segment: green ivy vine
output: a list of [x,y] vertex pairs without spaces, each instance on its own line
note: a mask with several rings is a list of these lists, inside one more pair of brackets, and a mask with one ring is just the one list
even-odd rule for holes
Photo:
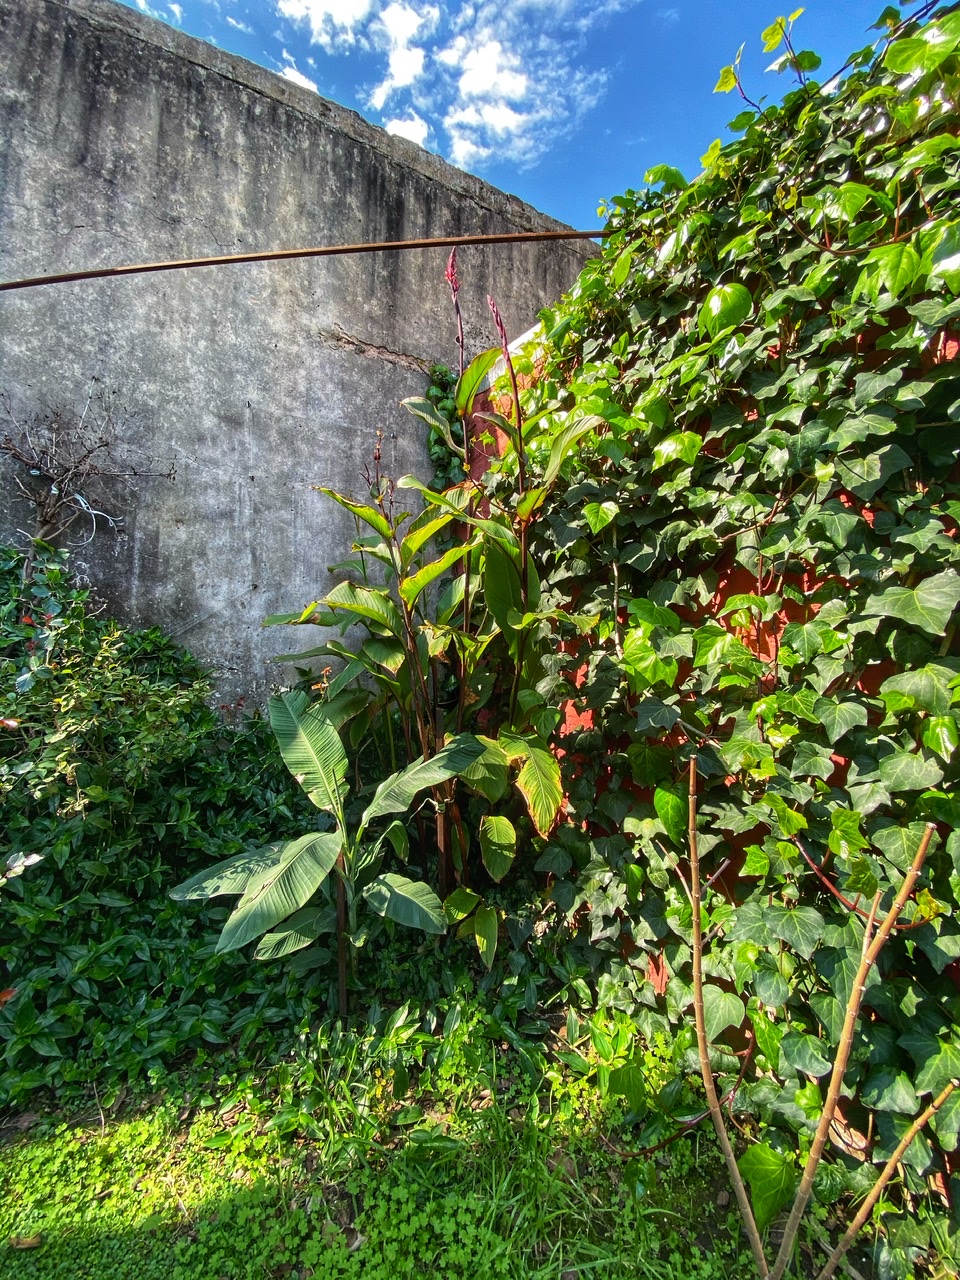
[[[562,431],[588,416],[600,425],[572,448],[550,500],[530,521],[530,545],[543,581],[542,608],[599,616],[603,621],[546,668],[540,689],[568,709],[561,736],[570,814],[537,863],[551,877],[548,908],[567,930],[566,975],[592,976],[600,1003],[628,1011],[651,1036],[667,1030],[692,1051],[691,923],[686,845],[688,759],[698,754],[700,846],[705,876],[707,1021],[723,1092],[763,1127],[751,1158],[766,1186],[765,1222],[788,1200],[818,1116],[872,902],[889,905],[931,820],[939,829],[920,884],[868,983],[864,1010],[844,1084],[844,1139],[823,1197],[869,1182],[923,1104],[960,1073],[960,997],[953,977],[960,954],[960,804],[955,793],[960,722],[960,669],[953,616],[960,597],[960,362],[960,11],[926,4],[910,21],[888,8],[876,26],[880,37],[824,86],[809,79],[819,60],[791,44],[792,20],[778,19],[763,39],[798,82],[778,106],[750,104],[736,63],[722,72],[718,90],[741,94],[735,141],[713,143],[694,182],[665,165],[607,207],[612,234],[566,300],[542,315],[537,384],[525,394],[527,461],[533,469]],[[908,1189],[916,1193],[959,1143],[960,1099],[955,1093],[904,1156]],[[929,1243],[930,1227],[907,1217],[893,1236],[902,1262]],[[508,454],[487,481],[493,501],[509,506],[516,455]]]

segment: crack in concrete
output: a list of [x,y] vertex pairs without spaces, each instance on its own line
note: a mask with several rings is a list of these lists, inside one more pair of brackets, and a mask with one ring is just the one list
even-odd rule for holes
[[323,344],[345,350],[349,350],[368,358],[376,359],[425,373],[429,371],[429,362],[421,358],[368,342],[344,331],[339,325],[332,329],[319,328],[318,337]]

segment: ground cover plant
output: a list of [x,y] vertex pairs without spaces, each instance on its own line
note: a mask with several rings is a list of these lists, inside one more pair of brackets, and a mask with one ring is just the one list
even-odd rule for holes
[[0,841],[0,980],[5,996],[1,1010],[0,1103],[26,1103],[37,1088],[67,1089],[100,1079],[111,1096],[125,1082],[181,1057],[232,1045],[244,1056],[276,1048],[311,1008],[311,986],[291,982],[276,965],[265,973],[248,970],[213,952],[224,911],[205,912],[199,933],[166,896],[171,881],[220,853],[225,857],[258,840],[296,830],[306,806],[281,763],[265,749],[271,735],[262,722],[248,719],[232,727],[209,706],[210,682],[197,664],[157,631],[128,631],[90,611],[88,595],[71,578],[63,556],[40,544],[31,552],[32,577],[24,584],[25,555],[9,549],[0,554],[0,797],[4,818]]

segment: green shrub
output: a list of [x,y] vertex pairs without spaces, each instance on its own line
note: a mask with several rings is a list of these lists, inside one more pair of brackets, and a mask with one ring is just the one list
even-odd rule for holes
[[301,828],[304,804],[263,723],[255,717],[227,727],[209,706],[210,682],[198,664],[157,630],[129,631],[89,613],[86,594],[70,581],[62,554],[40,550],[29,585],[22,582],[23,556],[13,551],[0,552],[0,786],[4,812],[0,859],[9,877],[0,897],[0,986],[16,989],[0,1015],[6,1047],[0,1063],[0,1100],[18,1101],[35,1088],[98,1079],[104,1090],[190,1050],[235,1042],[243,1052],[275,1046],[265,1026],[295,1027],[305,1016],[309,992],[297,989],[276,965],[249,968],[234,957],[213,955],[225,911],[207,908],[197,919],[165,898],[168,884],[205,864]]

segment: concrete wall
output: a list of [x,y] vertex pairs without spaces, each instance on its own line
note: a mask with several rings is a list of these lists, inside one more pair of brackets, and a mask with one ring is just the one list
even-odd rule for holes
[[[363,497],[361,474],[382,428],[386,471],[429,473],[421,425],[398,407],[402,397],[424,393],[424,369],[438,359],[455,362],[454,329],[443,275],[445,249],[215,268],[0,293],[0,391],[19,422],[44,409],[82,409],[92,385],[111,398],[128,454],[177,464],[176,480],[141,479],[102,495],[125,519],[120,533],[101,523],[94,540],[74,548],[74,559],[113,613],[130,622],[162,625],[216,671],[220,700],[262,694],[281,673],[268,657],[317,642],[314,628],[260,630],[263,615],[298,609],[332,585],[325,567],[343,556],[353,535],[352,520],[310,486],[323,483]],[[535,210],[300,87],[108,0],[0,0],[0,280],[125,263],[290,247],[556,227]],[[528,328],[537,310],[572,285],[587,250],[576,243],[465,248],[459,258],[471,350],[493,345],[484,297],[495,295],[512,334]],[[1,462],[0,537],[28,528],[29,511],[14,493],[9,461]]]

